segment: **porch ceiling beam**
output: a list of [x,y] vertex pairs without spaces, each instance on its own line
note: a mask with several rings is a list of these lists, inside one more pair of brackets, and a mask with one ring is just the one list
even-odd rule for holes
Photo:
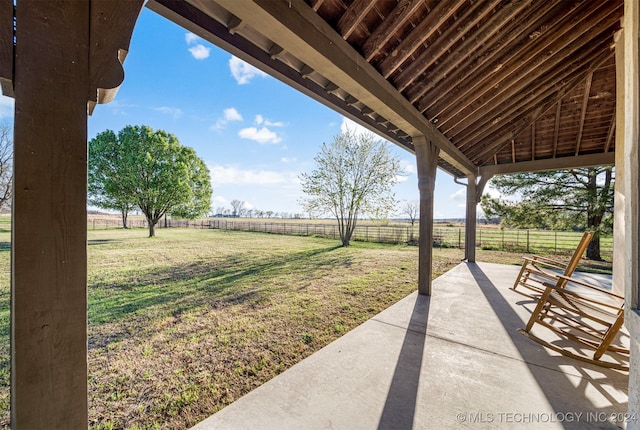
[[[608,3],[584,2],[565,18],[572,24],[555,32],[550,29],[537,38],[531,39],[514,55],[506,52],[501,56],[486,64],[482,70],[477,70],[484,78],[475,80],[456,91],[440,97],[437,103],[419,103],[420,110],[426,109],[431,115],[440,118],[439,127],[451,128],[460,114],[470,106],[481,106],[491,102],[486,98],[491,94],[497,94],[518,85],[522,86],[522,81],[531,81],[545,75],[550,67],[548,63],[553,62],[556,68],[566,60],[587,55],[593,55],[592,41],[607,28],[619,22],[618,10],[610,7]],[[587,18],[600,13],[597,24]],[[434,100],[428,94],[425,100]],[[451,85],[448,79],[444,86]],[[537,57],[545,61],[534,61]],[[578,13],[589,7],[583,14]],[[474,71],[467,69],[472,76]],[[588,46],[587,52],[581,53]],[[496,92],[497,87],[500,91]]]
[[[419,106],[425,106],[422,112],[439,100],[441,96],[437,91],[431,92],[435,88],[441,86],[449,87],[452,82],[469,82],[472,75],[500,57],[519,40],[527,40],[530,34],[537,30],[546,13],[550,12],[560,14],[562,9],[557,0],[544,1],[535,12],[507,23],[500,27],[497,32],[491,34],[489,39],[483,40],[487,34],[478,39],[478,43],[473,47],[473,51],[465,54],[459,47],[450,55],[448,55],[426,72],[422,81],[415,84],[405,92],[410,102],[414,103],[421,99]],[[496,45],[502,48],[496,49]]]
[[407,60],[419,47],[435,33],[437,32],[441,25],[454,15],[464,3],[448,2],[439,2],[430,12],[425,19],[420,22],[400,43],[394,50],[394,55],[389,55],[380,65],[380,69],[383,76],[387,78],[399,68],[401,64]]
[[425,0],[402,0],[394,9],[390,15],[385,19],[367,39],[362,48],[366,60],[370,61],[383,49],[385,45],[391,38],[423,4]]
[[245,21],[253,28],[260,28],[262,34],[287,51],[296,53],[298,59],[353,96],[411,136],[424,136],[435,144],[441,149],[440,157],[465,174],[477,171],[475,165],[457,148],[425,117],[419,112],[355,50],[302,0],[292,0],[288,2],[276,2],[269,0],[217,0],[218,3],[234,15]]
[[349,38],[349,37],[371,9],[375,6],[375,2],[368,0],[355,0],[349,7],[338,22],[337,29],[345,40]]
[[615,164],[615,152],[608,152],[606,153],[599,153],[583,155],[572,157],[567,157],[543,159],[538,160],[494,165],[488,165],[479,167],[479,176],[483,177],[487,176],[489,177],[499,174],[506,174],[536,172],[566,169],[613,165]]
[[[533,111],[518,117],[513,121],[521,124],[510,131],[506,130],[495,139],[496,143],[489,145],[473,155],[473,159],[478,160],[479,164],[483,164],[483,160],[490,158],[494,154],[500,151],[511,139],[515,139],[522,131],[558,102],[570,91],[583,80],[581,76],[567,83],[563,88],[546,102],[542,101],[538,108]],[[588,72],[595,70],[613,55],[613,51],[604,51],[590,66]]]
[[[463,41],[446,57],[461,60],[469,56],[478,46],[482,46],[486,39],[499,30],[501,24],[510,22],[514,15],[529,2],[522,0],[517,0],[508,7],[504,7],[493,14],[493,10],[499,1],[495,1],[474,14],[471,8],[467,16],[456,19],[456,25],[450,27],[426,50],[419,55],[393,79],[400,92],[404,90],[411,84],[425,71],[437,61],[442,59],[447,52],[460,40]],[[476,37],[463,39],[466,35],[489,15],[492,15],[477,33]]]

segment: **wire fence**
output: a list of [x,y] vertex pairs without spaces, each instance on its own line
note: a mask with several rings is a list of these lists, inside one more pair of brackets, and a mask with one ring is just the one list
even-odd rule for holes
[[[526,229],[503,229],[495,227],[484,227],[479,224],[476,235],[476,245],[483,249],[528,253],[572,254],[582,236],[582,232],[573,232]],[[337,223],[293,222],[289,221],[228,219],[174,220],[162,220],[156,225],[156,229],[169,228],[194,228],[249,231],[276,234],[322,237],[336,239],[340,238]],[[416,225],[370,225],[362,224],[357,226],[352,237],[352,241],[365,241],[398,244],[402,243],[417,244],[419,238],[417,222]],[[433,247],[454,248],[465,248],[465,232],[463,226],[440,225],[436,224],[434,230]],[[115,218],[88,220],[88,229],[122,228],[122,222]],[[612,256],[612,236],[601,236],[601,255],[605,258]],[[147,227],[146,219],[129,219],[128,228]]]

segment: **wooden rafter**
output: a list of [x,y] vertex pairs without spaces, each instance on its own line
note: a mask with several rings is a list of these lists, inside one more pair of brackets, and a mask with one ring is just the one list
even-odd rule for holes
[[[467,118],[468,108],[476,108],[487,105],[498,96],[503,100],[508,100],[513,93],[519,93],[524,88],[547,74],[554,68],[566,62],[566,58],[570,58],[577,55],[584,59],[584,51],[593,53],[594,58],[598,53],[596,49],[585,50],[585,46],[593,46],[598,35],[602,34],[604,29],[618,24],[618,19],[615,13],[609,12],[595,27],[592,22],[583,19],[575,30],[578,34],[571,37],[554,38],[552,34],[547,34],[547,44],[536,38],[537,43],[531,43],[531,50],[524,50],[519,54],[510,59],[510,67],[501,67],[497,73],[487,73],[487,79],[477,79],[475,85],[470,85],[460,94],[451,94],[452,100],[447,104],[440,104],[433,107],[432,111],[441,121],[438,126],[445,129],[456,126],[455,119]],[[600,36],[600,42],[604,39],[609,40],[608,36]],[[465,102],[458,102],[459,98],[464,98]],[[513,88],[512,94],[506,91]],[[496,86],[500,91],[495,91]]]
[[[594,52],[581,51],[575,63],[569,65],[570,75],[563,69],[557,68],[561,61],[561,56],[554,57],[556,61],[546,61],[543,67],[538,70],[536,74],[531,73],[531,78],[516,81],[517,85],[502,92],[502,96],[498,99],[494,96],[488,100],[503,100],[501,106],[486,104],[490,101],[483,99],[481,103],[499,108],[503,122],[502,124],[509,124],[513,117],[534,110],[544,100],[549,96],[556,93],[556,88],[566,86],[568,81],[578,85],[585,75],[593,70],[593,64],[600,64],[612,55],[611,51],[607,52],[605,58],[601,60],[594,58],[601,50],[597,48],[606,47],[610,44],[607,38],[603,40],[592,40]],[[503,126],[499,122],[488,127],[477,127],[483,122],[482,117],[487,115],[491,112],[491,108],[487,108],[485,112],[478,110],[465,119],[455,130],[444,129],[451,137],[464,141],[462,147],[471,145],[483,136],[494,132]]]
[[[493,10],[497,2],[487,4],[484,8],[474,12],[470,8],[470,12],[456,21],[456,25],[448,28],[439,37],[437,41],[413,60],[411,64],[395,77],[394,82],[399,90],[403,91],[411,84],[428,68],[441,58],[457,43],[461,41],[454,51],[448,53],[445,58],[456,58],[460,60],[466,57],[479,45],[498,31],[502,24],[512,22],[512,18],[531,2],[527,0],[517,0],[509,7],[501,9],[495,14]],[[464,39],[465,35],[489,15],[490,16],[479,29],[476,37]]]
[[558,140],[559,136],[559,130],[561,114],[562,100],[559,100],[557,103],[555,118],[554,126],[553,143],[552,142],[553,148],[553,158],[555,158],[557,153]]
[[433,35],[443,23],[447,21],[464,3],[444,1],[439,3],[427,16],[393,51],[380,65],[379,69],[383,77],[387,78],[408,58],[412,55],[414,51]]
[[535,120],[531,125],[531,160],[534,161],[535,159],[535,155],[536,147],[535,143],[536,135]]
[[[557,92],[553,97],[548,98],[548,101],[540,101],[539,107],[529,114],[519,116],[510,130],[504,130],[497,135],[496,139],[496,143],[483,148],[474,147],[470,154],[472,158],[483,165],[487,157],[491,156],[498,151],[507,143],[508,139],[514,138],[530,125],[534,121],[538,118],[564,97],[570,91],[582,81],[582,75],[568,82],[561,91]],[[596,69],[614,54],[610,51],[605,51],[591,64],[589,72]]]
[[607,136],[607,139],[605,147],[605,152],[609,152],[611,146],[614,140],[616,124],[616,118],[615,113],[612,117]]
[[[397,0],[390,2],[379,0],[184,0],[150,0],[151,5],[162,3],[177,11],[193,7],[233,32],[230,17],[239,17],[243,28],[224,42],[232,45],[232,53],[279,78],[408,149],[413,151],[412,138],[423,134],[441,148],[439,165],[454,176],[465,176],[484,164],[499,165],[566,157],[580,153],[613,152],[616,130],[610,121],[614,114],[615,66],[611,56],[614,33],[620,29],[624,0],[593,1],[573,0],[485,0],[479,1]],[[592,72],[591,98],[579,90]],[[580,110],[579,101],[586,96],[589,108]]]
[[388,17],[375,30],[367,39],[363,45],[362,50],[365,60],[370,61],[375,56],[383,50],[384,46],[390,39],[423,4],[425,0],[402,0],[394,9]]
[[463,52],[456,56],[448,56],[438,63],[438,66],[427,72],[421,82],[407,90],[407,97],[413,103],[418,102],[419,109],[423,112],[428,109],[445,95],[440,93],[425,95],[429,91],[441,85],[448,87],[452,83],[471,75],[475,72],[484,73],[488,70],[496,70],[501,63],[501,59],[507,56],[509,51],[514,45],[518,46],[519,41],[526,40],[542,26],[546,13],[555,13],[562,16],[562,4],[558,5],[552,1],[545,2],[523,18],[508,23],[497,33],[483,44],[474,47],[473,52],[469,52],[466,57]]
[[375,5],[375,1],[365,0],[355,0],[349,7],[347,10],[342,16],[338,22],[337,27],[338,32],[342,35],[343,39],[348,39],[349,37],[366,15]]
[[586,78],[584,91],[581,110],[580,119],[578,130],[578,134],[576,142],[576,148],[575,153],[576,157],[579,154],[582,137],[584,129],[584,123],[588,106],[589,96],[591,90],[591,86],[593,75],[592,71]]

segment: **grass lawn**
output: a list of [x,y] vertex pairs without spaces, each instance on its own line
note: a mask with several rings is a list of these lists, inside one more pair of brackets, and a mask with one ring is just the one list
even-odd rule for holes
[[[89,231],[89,260],[89,417],[92,428],[183,429],[200,421],[355,327],[416,289],[418,248],[410,246],[355,242],[348,248],[339,247],[339,240],[214,230],[170,229],[157,231],[158,237],[149,239],[145,229]],[[9,419],[9,232],[0,228],[0,392],[1,426],[7,426]],[[434,249],[434,277],[457,265],[464,254],[460,249]],[[478,250],[477,260],[519,264],[520,254]]]

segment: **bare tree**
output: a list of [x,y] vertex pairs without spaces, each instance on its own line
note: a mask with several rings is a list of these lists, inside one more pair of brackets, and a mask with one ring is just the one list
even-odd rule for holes
[[237,200],[232,200],[230,203],[232,207],[232,216],[235,217],[239,217],[242,215],[244,207],[245,202],[240,200],[235,199]]
[[10,205],[12,197],[12,179],[13,173],[12,169],[13,165],[13,150],[12,127],[7,122],[3,122],[0,126],[0,210]]
[[403,209],[403,213],[407,215],[411,223],[412,228],[413,227],[416,219],[419,217],[420,205],[420,201],[406,201]]

